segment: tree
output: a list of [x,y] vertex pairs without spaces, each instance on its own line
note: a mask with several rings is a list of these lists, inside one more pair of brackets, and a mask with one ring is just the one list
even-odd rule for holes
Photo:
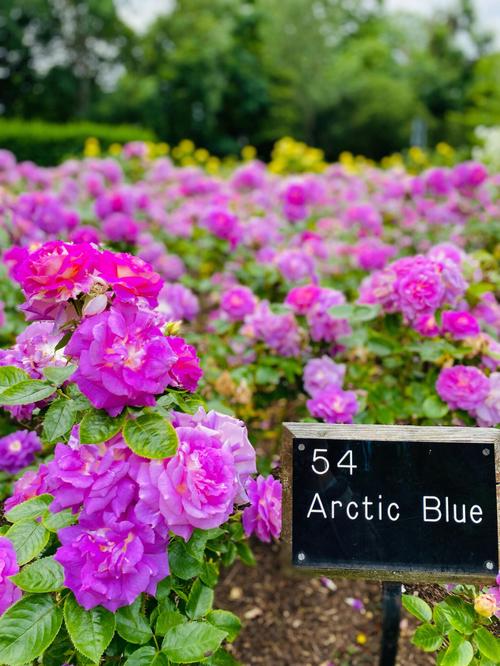
[[0,67],[0,71],[5,74],[6,86],[2,93],[3,112],[7,115],[36,116],[52,120],[67,120],[73,117],[88,117],[92,103],[113,76],[113,69],[121,61],[132,40],[132,32],[118,19],[113,0],[25,0],[21,3],[14,0],[3,0],[1,8],[0,37],[4,55]]

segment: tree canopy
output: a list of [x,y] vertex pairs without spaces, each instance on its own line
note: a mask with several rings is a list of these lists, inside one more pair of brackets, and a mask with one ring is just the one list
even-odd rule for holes
[[288,134],[323,148],[331,159],[345,149],[377,158],[409,145],[412,127],[417,120],[426,130],[429,141],[447,140],[458,145],[468,138],[476,124],[500,124],[499,53],[494,52],[490,36],[480,30],[471,0],[458,0],[455,7],[428,18],[405,12],[388,12],[383,0],[367,3],[356,0],[179,0],[140,35],[123,22],[112,0],[3,0],[0,10],[0,113],[7,117],[35,118],[63,122],[78,118],[115,123],[133,123],[154,130],[158,137],[172,143],[186,137],[218,154],[234,153],[250,142],[265,156],[276,139]]

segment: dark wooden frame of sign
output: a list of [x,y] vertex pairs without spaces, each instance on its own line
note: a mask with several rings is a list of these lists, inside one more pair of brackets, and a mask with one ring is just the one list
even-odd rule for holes
[[[340,440],[405,441],[426,442],[494,444],[495,455],[498,542],[499,562],[500,560],[500,430],[491,428],[465,427],[373,425],[337,425],[313,423],[284,423],[281,476],[283,485],[283,539],[288,563],[292,562],[292,471],[293,438],[328,439]],[[346,578],[356,578],[398,582],[402,581],[416,583],[449,583],[453,582],[490,583],[494,580],[497,572],[481,575],[456,574],[419,571],[397,570],[325,568],[321,569],[307,568],[294,568],[307,575],[335,575]]]

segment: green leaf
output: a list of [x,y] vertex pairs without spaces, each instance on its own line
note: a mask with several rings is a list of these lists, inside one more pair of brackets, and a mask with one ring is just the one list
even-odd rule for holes
[[188,580],[200,574],[203,564],[187,552],[186,545],[182,540],[179,539],[174,541],[169,547],[168,554],[171,573],[183,580]]
[[198,579],[196,579],[192,586],[186,607],[186,614],[192,619],[199,619],[205,616],[211,609],[213,604],[214,594],[213,590],[205,585]]
[[443,641],[443,637],[433,625],[426,623],[417,628],[411,642],[425,652],[433,652],[437,650],[441,647]]
[[164,459],[175,455],[178,445],[178,439],[176,431],[170,422],[158,414],[151,413],[141,415],[136,419],[127,421],[124,428],[124,437],[127,444],[132,451],[138,455],[144,457],[151,459]]
[[248,543],[244,542],[240,542],[236,544],[236,547],[238,555],[244,564],[248,566],[256,566],[256,561],[252,551]]
[[342,304],[340,305],[336,305],[328,308],[328,312],[333,318],[342,319],[349,319],[353,316],[354,312],[354,304]]
[[72,645],[64,625],[62,625],[53,643],[44,652],[41,659],[42,666],[61,666],[62,664],[69,663],[75,651],[73,645]]
[[55,442],[69,432],[74,424],[76,417],[76,410],[73,401],[69,399],[61,397],[53,401],[49,407],[44,417],[43,434],[44,439],[48,442]]
[[258,385],[267,385],[276,386],[280,381],[280,375],[274,367],[268,367],[259,365],[256,370],[255,377],[255,383]]
[[141,612],[141,597],[139,597],[129,606],[120,608],[116,613],[116,628],[119,635],[125,640],[131,643],[142,645],[148,642],[152,637],[152,630],[145,617]]
[[13,386],[30,379],[29,375],[23,370],[13,366],[4,366],[0,368],[0,391],[2,392],[11,386]]
[[179,611],[175,610],[162,610],[157,619],[156,626],[155,630],[157,635],[163,636],[172,628],[181,624],[185,623],[187,620],[186,616],[182,615]]
[[125,663],[125,666],[150,666],[153,660],[157,653],[155,648],[150,646],[139,648],[130,655]]
[[57,351],[65,347],[68,343],[72,337],[73,333],[72,331],[68,331],[68,332],[64,334],[64,335],[55,346],[54,351]]
[[150,646],[146,646],[138,649],[130,655],[125,663],[125,666],[168,666],[167,658],[161,652],[157,652],[155,648]]
[[50,534],[44,526],[34,520],[28,520],[22,522],[16,523],[9,529],[6,535],[12,542],[15,548],[17,556],[17,561],[19,565],[25,564],[31,560],[36,556],[44,549],[48,542]]
[[202,663],[207,666],[243,666],[232,655],[222,648],[220,648],[207,660]]
[[402,595],[402,601],[403,607],[410,613],[422,622],[429,622],[432,618],[432,611],[430,606],[423,600],[416,596],[410,595]]
[[55,591],[60,589],[64,583],[64,571],[61,565],[55,561],[53,557],[47,557],[35,561],[22,569],[19,573],[10,578],[18,587],[27,592],[32,593],[42,593]]
[[76,365],[69,364],[65,366],[49,366],[43,369],[42,372],[45,378],[53,384],[57,386],[61,385],[68,379],[73,375],[76,370]]
[[442,606],[442,610],[452,627],[462,634],[469,634],[473,632],[476,619],[476,614],[471,603],[469,604],[456,596],[451,596],[446,599],[446,603]]
[[443,610],[443,606],[446,605],[446,602],[441,602],[433,607],[433,620],[438,630],[442,634],[447,634],[451,628],[451,626],[449,622],[445,612]]
[[479,627],[474,633],[474,638],[478,648],[482,655],[496,663],[500,663],[500,640],[491,634],[488,630],[483,627]]
[[115,616],[109,611],[99,606],[87,611],[78,605],[73,595],[69,595],[64,606],[64,618],[69,635],[76,649],[93,662],[98,663],[102,655],[112,639],[115,631]]
[[162,650],[173,663],[182,664],[194,663],[202,660],[212,655],[220,646],[227,634],[206,622],[188,622],[172,628],[167,633],[164,638],[162,646]]
[[84,396],[75,384],[71,383],[65,387],[65,393],[72,399],[74,404],[77,411],[83,411],[89,409],[93,409],[92,405],[86,396]]
[[219,571],[217,566],[214,562],[208,561],[204,561],[202,566],[202,570],[200,574],[200,578],[204,584],[209,587],[214,588],[217,584],[219,577]]
[[169,598],[172,587],[172,576],[168,576],[158,583],[155,596],[158,602],[163,603],[171,603]]
[[58,634],[62,621],[62,612],[55,604],[51,596],[47,595],[34,595],[24,597],[4,613],[0,618],[0,664],[15,666],[32,662],[48,648]]
[[223,610],[213,610],[207,616],[208,622],[227,633],[227,640],[230,642],[234,641],[241,629],[241,622],[238,616],[229,611]]
[[340,319],[347,319],[352,323],[360,323],[370,321],[377,318],[381,308],[377,305],[361,304],[344,304],[331,307],[327,310],[332,317]]
[[8,388],[0,394],[0,404],[5,405],[22,405],[34,403],[42,400],[52,395],[55,391],[54,386],[47,382],[37,380],[29,379],[16,384]]
[[186,549],[189,554],[198,560],[202,562],[207,542],[211,536],[207,530],[203,530],[196,528],[193,532],[191,537],[186,544]]
[[80,425],[80,442],[83,444],[97,444],[109,440],[120,431],[123,425],[124,417],[111,417],[103,410],[93,409],[85,414]]
[[432,419],[437,418],[441,418],[445,416],[449,411],[449,407],[442,401],[436,396],[429,396],[424,400],[423,405],[423,412],[425,416]]
[[451,644],[446,651],[441,662],[441,666],[468,666],[472,660],[474,655],[474,651],[470,642],[465,640],[461,640]]
[[51,532],[57,533],[62,528],[75,524],[78,520],[78,516],[74,514],[71,509],[66,509],[56,513],[49,513],[42,517],[42,524]]
[[8,521],[14,523],[20,521],[39,517],[47,511],[54,498],[49,494],[43,494],[29,499],[15,506],[4,515]]

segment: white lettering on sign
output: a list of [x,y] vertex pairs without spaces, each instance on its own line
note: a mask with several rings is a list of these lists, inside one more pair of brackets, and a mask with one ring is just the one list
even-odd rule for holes
[[[327,453],[328,449],[314,449],[313,454],[312,470],[318,475],[325,475],[330,469],[330,463],[327,457],[321,454]],[[352,450],[347,450],[338,461],[336,466],[340,469],[348,469],[351,476],[353,475],[353,471],[358,468],[353,461],[353,454]]]
[[[327,515],[320,497],[319,493],[315,493],[311,506],[308,512],[307,517],[308,518],[310,517],[312,513],[321,513],[325,519],[326,517],[327,519]],[[314,508],[316,502],[318,502],[320,508]]]
[[435,496],[423,496],[423,522],[440,522],[438,521],[461,523],[466,523],[468,519],[473,523],[478,524],[482,522],[483,514],[482,508],[478,505],[473,505],[469,510],[465,504],[458,504],[450,501],[449,497],[440,498]]
[[[392,501],[388,505],[381,494],[377,499],[371,499],[367,496],[345,502],[341,500],[331,500],[328,513],[328,504],[324,503],[318,491],[313,497],[307,515],[308,519],[315,514],[320,514],[325,520],[329,517],[334,520],[345,517],[350,520],[382,521],[387,519],[394,523],[400,519],[401,513],[399,503]],[[462,524],[469,522],[480,524],[483,519],[483,509],[478,505],[472,505],[469,509],[466,504],[451,502],[449,497],[424,496],[422,500],[423,511],[422,516],[424,522],[429,523],[444,522]]]
[[[350,520],[354,520],[363,519],[368,521],[377,520],[381,521],[387,518],[393,522],[399,520],[400,516],[400,506],[395,502],[385,503],[382,495],[379,495],[377,500],[371,500],[366,496],[357,500],[351,500],[345,503],[340,500],[332,500],[330,504],[330,519],[340,518],[344,515]],[[312,500],[306,517],[309,518],[314,514],[320,514],[324,519],[328,518],[327,511],[319,493],[315,493]]]

